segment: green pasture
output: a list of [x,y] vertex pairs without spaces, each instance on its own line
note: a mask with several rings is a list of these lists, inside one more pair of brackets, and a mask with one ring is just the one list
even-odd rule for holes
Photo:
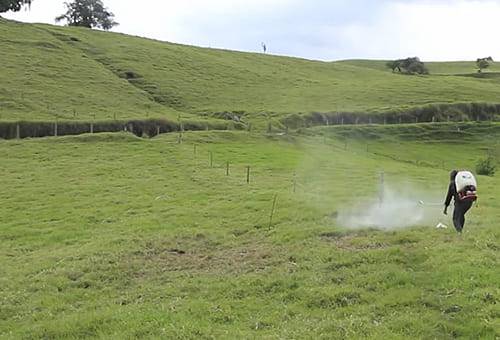
[[[386,127],[318,128],[288,135],[263,135],[245,132],[185,132],[180,144],[175,133],[144,140],[128,134],[101,134],[0,142],[0,187],[0,338],[188,338],[451,338],[477,338],[494,339],[500,336],[499,311],[498,232],[500,183],[497,177],[478,177],[480,200],[470,213],[464,234],[433,228],[438,219],[451,226],[449,218],[440,215],[441,206],[430,212],[436,219],[409,228],[388,230],[342,227],[336,217],[345,210],[376,202],[382,171],[387,186],[404,186],[406,193],[416,190],[426,199],[444,200],[450,168],[471,168],[499,138],[498,124],[461,124],[467,135],[455,133],[455,124]],[[276,204],[272,222],[270,216],[275,196]],[[250,184],[246,181],[250,166]]]

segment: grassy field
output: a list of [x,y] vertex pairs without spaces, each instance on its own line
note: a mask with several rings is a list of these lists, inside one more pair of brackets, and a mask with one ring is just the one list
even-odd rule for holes
[[[450,225],[449,218],[439,217],[440,207],[426,211],[432,219],[409,228],[377,229],[351,229],[336,218],[361,203],[360,209],[377,201],[380,174],[383,170],[387,187],[400,188],[404,197],[413,193],[427,200],[443,200],[450,168],[470,168],[500,139],[499,125],[479,124],[455,125],[437,124],[389,127],[316,128],[299,135],[263,135],[244,132],[187,132],[181,145],[173,134],[145,140],[126,134],[107,134],[1,142],[0,193],[0,338],[129,338],[133,337],[194,338],[477,338],[494,339],[500,337],[498,250],[500,207],[500,183],[498,177],[479,177],[480,201],[469,214],[465,233],[459,237],[452,229],[440,230],[433,227],[440,220]],[[277,193],[277,203],[271,226],[269,222],[273,199]],[[251,166],[249,185],[246,181],[246,166]],[[226,162],[231,164],[226,177]]]
[[95,117],[99,119],[162,117],[170,117],[177,118],[177,111],[158,104],[151,100],[147,94],[130,85],[128,82],[117,77],[110,71],[87,57],[79,50],[61,41],[45,31],[29,24],[14,23],[0,18],[0,46],[2,53],[2,72],[0,72],[0,120],[40,120],[69,119],[88,120]]
[[431,76],[405,76],[393,73],[383,67],[384,62],[370,61],[324,62],[259,54],[244,53],[172,44],[119,34],[56,26],[22,24],[0,19],[0,47],[2,51],[4,71],[0,75],[0,120],[52,120],[56,118],[68,120],[77,119],[120,119],[158,117],[176,118],[179,112],[189,117],[193,115],[227,117],[221,113],[228,111],[230,117],[238,116],[248,120],[264,120],[271,116],[278,118],[290,113],[331,112],[382,112],[406,109],[434,103],[498,102],[498,80],[493,72],[483,79],[472,77],[475,71],[473,62],[455,63],[431,63]]
[[[24,120],[27,124],[7,123],[9,135],[36,136],[42,126],[55,134],[56,120],[65,122],[67,130],[90,126],[88,122],[126,124],[129,119],[163,118],[171,122],[221,124],[216,118],[248,121],[256,125],[237,125],[249,131],[208,131],[165,134],[146,139],[127,133],[84,134],[79,136],[0,141],[0,339],[33,338],[56,339],[93,337],[104,339],[143,338],[355,338],[471,338],[500,339],[499,239],[500,179],[479,176],[479,202],[469,214],[464,234],[458,236],[453,228],[435,229],[439,221],[451,226],[450,218],[441,214],[443,202],[450,169],[473,169],[478,159],[491,155],[499,162],[500,123],[446,123],[319,127],[281,133],[261,134],[269,119],[277,121],[292,113],[338,112],[392,113],[437,103],[498,103],[498,64],[478,78],[472,62],[429,63],[430,76],[403,76],[386,70],[384,61],[355,60],[328,62],[193,47],[86,29],[16,23],[0,18],[0,47],[3,65],[0,74],[0,123]],[[274,133],[285,126],[274,124]],[[20,127],[36,131],[30,135]]]

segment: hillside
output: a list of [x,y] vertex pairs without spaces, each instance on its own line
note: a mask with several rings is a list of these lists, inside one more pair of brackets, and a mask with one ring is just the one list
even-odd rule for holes
[[91,119],[94,114],[101,119],[112,119],[116,113],[119,117],[142,118],[146,115],[154,116],[167,115],[176,116],[175,111],[151,101],[147,94],[115,76],[110,71],[84,55],[81,51],[58,39],[48,32],[33,25],[16,23],[0,19],[0,43],[2,70],[0,74],[0,120],[50,120],[56,117],[68,119]]
[[[22,24],[0,19],[0,43],[4,73],[0,72],[0,120],[14,120],[89,119],[96,115],[97,119],[160,117],[174,118],[181,112],[188,117],[192,115],[222,117],[219,113],[228,111],[251,120],[270,113],[279,118],[290,113],[331,112],[382,112],[406,109],[434,103],[498,102],[498,80],[439,74],[422,77],[396,75],[371,63],[323,62],[292,58],[193,47],[150,40],[121,34],[45,25]],[[472,72],[468,67],[445,63],[437,63],[430,66],[441,73]]]
[[[470,338],[496,339],[500,336],[498,319],[499,285],[498,230],[500,183],[498,177],[479,177],[480,201],[467,216],[465,234],[457,235],[453,228],[435,229],[437,221],[451,225],[450,217],[442,216],[442,207],[423,207],[417,201],[442,202],[447,185],[449,168],[469,168],[500,140],[500,124],[475,123],[456,126],[448,124],[396,125],[388,127],[321,127],[307,132],[311,135],[265,136],[243,132],[188,132],[180,145],[172,133],[148,140],[125,134],[103,134],[16,141],[0,141],[2,160],[0,203],[0,338],[172,338],[329,338],[425,339]],[[384,171],[386,203],[379,205],[380,173]],[[373,211],[381,213],[372,217],[378,225],[368,228],[365,217]],[[272,222],[270,216],[274,196],[278,198]],[[250,183],[246,183],[247,166],[251,166]],[[342,216],[353,219],[352,223],[343,222]]]

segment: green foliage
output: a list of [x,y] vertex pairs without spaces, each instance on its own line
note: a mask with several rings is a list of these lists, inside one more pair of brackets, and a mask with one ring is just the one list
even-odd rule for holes
[[495,174],[496,170],[496,163],[495,159],[491,156],[489,156],[485,158],[480,160],[476,163],[476,172],[480,175],[492,176]]
[[386,66],[390,68],[393,72],[397,69],[399,73],[414,74],[428,74],[429,72],[427,68],[424,64],[418,57],[408,57],[410,58],[396,60],[387,62]]
[[398,72],[401,72],[401,65],[400,67],[401,61],[399,60],[396,60],[392,61],[388,61],[386,64],[387,67],[390,68],[394,73],[397,68]]
[[73,2],[64,4],[67,8],[67,12],[56,18],[56,21],[61,21],[65,20],[69,26],[76,26],[90,28],[96,27],[108,30],[119,24],[114,21],[114,14],[106,8],[101,0],[74,0]]
[[476,62],[476,65],[478,69],[478,73],[481,73],[482,71],[483,70],[490,67],[490,63],[494,62],[491,56],[490,57],[482,58],[478,58]]
[[13,12],[19,11],[22,7],[26,5],[30,6],[33,0],[0,0],[0,13],[6,12],[9,11],[15,11]]

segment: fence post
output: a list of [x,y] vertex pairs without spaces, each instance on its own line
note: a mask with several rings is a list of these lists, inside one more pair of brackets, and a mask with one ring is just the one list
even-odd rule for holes
[[94,132],[94,124],[92,121],[90,124],[90,134],[93,134]]
[[58,135],[58,124],[57,120],[54,124],[54,136],[57,137]]
[[209,158],[210,168],[214,167],[213,166],[213,155],[212,151],[209,151]]
[[271,211],[269,225],[268,229],[270,230],[272,226],[272,221],[276,205],[277,198],[277,194],[275,194],[274,197]]
[[229,169],[230,165],[229,161],[227,161],[226,166],[226,176],[229,176]]
[[20,139],[20,126],[18,122],[16,125],[16,139]]
[[384,200],[384,180],[385,182],[384,175],[384,171],[382,171],[380,175],[380,181],[379,198],[379,205],[382,205]]
[[157,136],[160,135],[160,126],[157,125],[156,128],[156,134]]
[[250,182],[250,166],[247,166],[247,177],[246,179],[248,185]]

